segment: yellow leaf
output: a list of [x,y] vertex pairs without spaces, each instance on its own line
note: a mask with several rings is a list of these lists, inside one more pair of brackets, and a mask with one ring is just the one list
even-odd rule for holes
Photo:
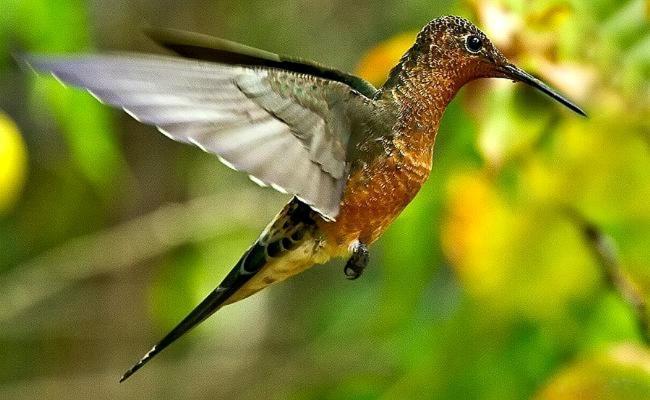
[[27,163],[27,156],[26,149],[18,128],[10,118],[4,114],[0,112],[0,214],[7,212],[15,203],[19,196],[22,190],[26,175]]

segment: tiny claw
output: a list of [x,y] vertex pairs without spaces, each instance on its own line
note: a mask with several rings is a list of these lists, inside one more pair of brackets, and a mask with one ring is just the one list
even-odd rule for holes
[[368,263],[369,259],[369,254],[367,246],[360,242],[358,242],[353,245],[352,250],[352,254],[350,258],[347,262],[344,268],[344,273],[349,280],[354,280],[360,277]]
[[346,264],[345,269],[344,267],[344,272],[348,280],[355,280],[360,277],[363,271],[363,269],[358,270]]

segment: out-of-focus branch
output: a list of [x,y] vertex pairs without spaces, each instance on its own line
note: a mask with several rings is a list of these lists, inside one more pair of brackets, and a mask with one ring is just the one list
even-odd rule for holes
[[210,239],[238,227],[262,227],[265,213],[251,211],[259,206],[250,206],[259,202],[259,193],[243,192],[225,206],[223,195],[200,198],[181,204],[166,205],[148,214],[101,232],[71,240],[13,269],[8,273],[0,276],[0,323],[5,322],[42,300],[61,291],[77,282],[99,274],[116,272],[157,256],[183,244]]
[[587,219],[581,214],[577,210],[571,209],[569,215],[579,228],[583,235],[586,242],[594,256],[602,267],[609,285],[619,293],[623,299],[633,307],[641,334],[644,341],[647,345],[650,345],[650,322],[648,315],[647,303],[639,288],[623,270],[620,264],[615,244],[612,238],[601,230],[599,227]]

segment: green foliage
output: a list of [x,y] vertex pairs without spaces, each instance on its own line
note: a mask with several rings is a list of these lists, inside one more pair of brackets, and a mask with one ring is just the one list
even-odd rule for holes
[[[99,104],[87,94],[68,89],[50,79],[36,78],[33,90],[34,102],[34,113],[44,101],[66,140],[73,160],[80,171],[95,187],[98,192],[105,196],[112,195],[113,185],[123,172],[124,167],[122,157],[109,121],[107,109]],[[1,26],[7,30],[4,34],[21,45],[20,52],[49,53],[81,52],[90,50],[89,32],[84,1],[78,0],[66,0],[57,2],[55,7],[47,0],[14,1],[3,2],[0,12],[8,20]]]
[[[97,398],[458,399],[650,399],[650,355],[639,330],[640,316],[608,280],[608,273],[572,212],[595,224],[610,241],[621,273],[644,300],[650,292],[650,34],[647,0],[537,1],[370,2],[316,1],[307,3],[254,1],[169,3],[167,10],[148,0],[131,9],[81,1],[6,0],[0,4],[0,88],[30,97],[0,100],[0,107],[16,121],[26,141],[30,171],[20,198],[0,220],[0,398],[84,398],[90,386]],[[447,110],[438,135],[431,177],[412,203],[371,250],[371,264],[359,281],[344,280],[341,261],[314,269],[221,311],[127,384],[116,386],[118,375],[219,282],[287,197],[254,187],[247,178],[220,166],[213,157],[173,142],[98,103],[87,94],[18,70],[8,52],[92,52],[92,36],[112,44],[136,36],[141,21],[216,34],[285,54],[309,58],[349,70],[373,46],[404,31],[412,32],[437,14],[465,14],[495,38],[507,30],[509,37],[494,40],[513,61],[560,89],[587,109],[590,119],[579,118],[526,87],[505,82],[482,81],[468,86]],[[377,48],[361,70],[376,79],[385,75],[408,34]],[[58,287],[44,299],[33,291]],[[511,21],[511,26],[493,25],[494,21]]]

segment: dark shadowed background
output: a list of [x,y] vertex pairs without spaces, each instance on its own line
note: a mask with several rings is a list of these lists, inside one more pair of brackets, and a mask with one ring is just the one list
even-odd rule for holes
[[[650,2],[643,0],[556,1],[552,0],[381,1],[303,0],[298,1],[4,0],[0,3],[0,399],[500,399],[650,399],[650,360],[645,302],[650,288]],[[527,88],[504,81],[481,81],[466,87],[448,109],[438,137],[432,177],[416,199],[371,251],[371,263],[361,280],[346,281],[340,261],[318,267],[223,310],[163,354],[126,383],[117,385],[118,377],[215,286],[289,197],[259,187],[200,150],[168,140],[156,131],[96,102],[91,96],[20,68],[11,53],[82,53],[112,50],[162,52],[139,32],[146,26],[177,28],[216,35],[272,51],[310,59],[358,73],[379,85],[426,22],[443,14],[460,14],[480,26],[513,61],[552,84],[584,107],[591,117],[583,119]]]

